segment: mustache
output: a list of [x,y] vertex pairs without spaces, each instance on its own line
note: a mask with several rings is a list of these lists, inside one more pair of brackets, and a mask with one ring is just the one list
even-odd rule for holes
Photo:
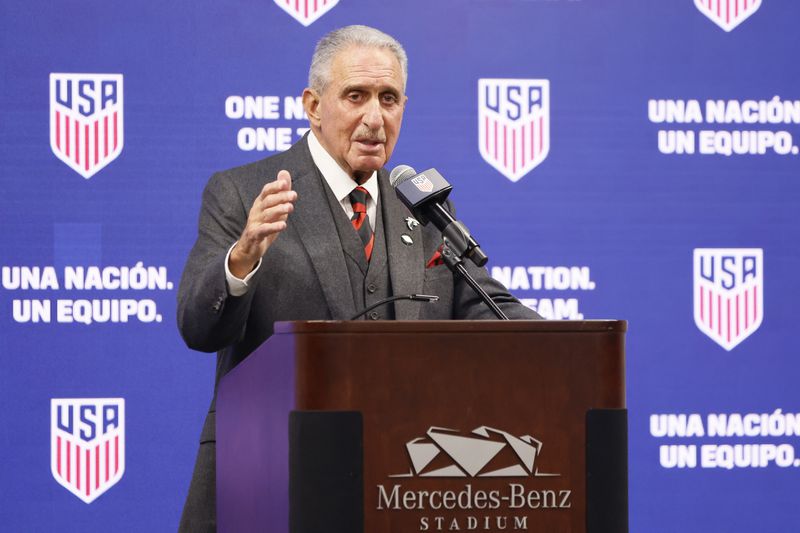
[[373,132],[368,130],[357,131],[354,136],[354,140],[357,141],[375,142],[382,143],[386,143],[386,134],[382,131],[377,131]]

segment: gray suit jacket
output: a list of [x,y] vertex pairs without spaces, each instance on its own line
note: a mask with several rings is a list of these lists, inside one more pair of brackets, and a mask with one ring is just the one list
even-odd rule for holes
[[[324,180],[314,164],[305,137],[284,153],[212,176],[204,191],[197,240],[189,255],[178,292],[178,323],[181,334],[189,348],[206,352],[218,352],[215,388],[220,379],[272,334],[274,321],[323,319],[346,320],[358,311],[354,302],[343,251],[326,195]],[[440,296],[440,301],[432,304],[404,301],[394,302],[397,320],[470,319],[494,319],[492,313],[464,281],[455,279],[446,266],[424,268],[441,243],[441,234],[431,225],[408,230],[405,219],[411,215],[390,186],[387,172],[382,168],[379,172],[380,199],[393,294],[426,293]],[[290,171],[298,198],[284,230],[269,248],[245,295],[236,298],[229,294],[224,273],[224,263],[228,248],[239,238],[254,200],[266,183],[273,180],[281,168]],[[215,403],[213,399],[201,436],[201,444],[213,444],[199,454],[182,521],[182,531],[212,531],[214,477]],[[468,269],[510,318],[530,319],[539,318],[536,313],[523,306],[483,269],[468,265]],[[401,243],[401,234],[409,234],[415,243],[411,246]]]

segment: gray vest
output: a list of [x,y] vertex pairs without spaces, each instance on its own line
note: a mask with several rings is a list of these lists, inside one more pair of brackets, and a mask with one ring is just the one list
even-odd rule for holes
[[[354,227],[322,176],[321,177],[329,204],[343,250],[348,271],[355,310],[360,311],[373,304],[392,295],[390,274],[384,230],[381,204],[380,200],[376,210],[375,239],[371,259],[367,263],[363,244]],[[395,317],[393,304],[385,304],[366,314],[362,319],[383,320],[391,320]]]

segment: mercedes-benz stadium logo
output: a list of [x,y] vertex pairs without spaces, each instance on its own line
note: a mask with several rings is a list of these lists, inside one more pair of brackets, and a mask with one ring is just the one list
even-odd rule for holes
[[559,476],[559,474],[541,473],[536,466],[536,460],[541,451],[542,442],[529,435],[517,437],[507,432],[486,426],[480,426],[467,435],[463,435],[457,430],[431,426],[424,437],[415,438],[405,445],[412,465],[408,473],[392,475],[388,477],[498,477]]

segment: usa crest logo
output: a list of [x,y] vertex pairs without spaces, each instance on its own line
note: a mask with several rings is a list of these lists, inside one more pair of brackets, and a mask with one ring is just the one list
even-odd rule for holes
[[314,22],[338,4],[339,0],[274,0],[276,4],[304,26],[308,26]]
[[433,183],[424,174],[420,174],[411,180],[418,190],[422,192],[431,192],[434,187]]
[[550,150],[550,101],[549,80],[537,79],[479,79],[479,148],[483,159],[511,181],[516,182],[544,161]]
[[762,322],[764,313],[763,274],[763,250],[755,249],[694,249],[694,314],[695,322],[699,329],[726,350],[730,351],[759,328]]
[[51,399],[51,473],[58,483],[87,504],[91,503],[121,479],[125,469],[125,427],[124,398],[80,398],[76,399]]
[[123,102],[123,76],[119,74],[78,74],[50,73],[50,140],[51,148],[56,157],[85,178],[90,178],[119,156],[124,145]]
[[730,32],[752,15],[760,8],[763,0],[694,0],[696,7],[705,15],[719,26],[726,32]]

